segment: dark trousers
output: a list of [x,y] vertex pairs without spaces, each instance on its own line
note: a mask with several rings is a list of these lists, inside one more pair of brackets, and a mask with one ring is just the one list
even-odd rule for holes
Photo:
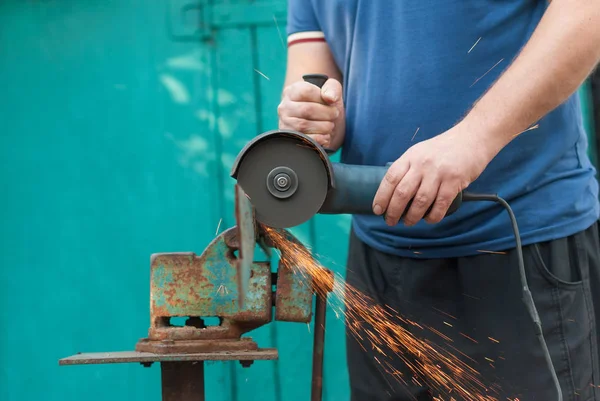
[[[415,349],[397,353],[384,349],[380,353],[368,338],[369,334],[361,329],[355,334],[347,329],[347,351],[352,401],[431,400],[489,400],[552,401],[558,398],[530,317],[522,300],[522,292],[515,249],[502,254],[483,253],[475,256],[444,259],[418,259],[398,257],[376,251],[363,243],[352,233],[349,248],[347,283],[373,299],[374,303],[387,305],[397,311],[398,321],[417,340],[430,342],[433,348],[447,350],[478,372],[477,379],[488,392],[475,394],[470,398],[457,396],[457,390],[444,390],[431,380],[431,373],[414,371],[406,365],[419,366],[419,352]],[[600,245],[597,225],[570,237],[523,247],[528,282],[542,322],[543,331],[562,390],[564,401],[600,401],[599,336],[597,322],[600,318]],[[459,378],[460,373],[450,371],[450,377]],[[479,387],[474,383],[463,382],[472,388]]]

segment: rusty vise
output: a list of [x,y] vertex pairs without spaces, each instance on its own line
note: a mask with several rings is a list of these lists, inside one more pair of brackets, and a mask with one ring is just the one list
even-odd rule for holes
[[[277,349],[261,348],[251,338],[242,336],[274,320],[307,323],[313,319],[313,297],[316,297],[311,401],[319,401],[322,397],[322,381],[325,316],[327,291],[316,291],[310,277],[297,273],[303,269],[283,262],[286,250],[266,238],[264,228],[256,222],[254,209],[244,191],[236,184],[235,189],[235,210],[236,226],[226,230],[214,239],[199,256],[193,253],[164,253],[152,255],[150,263],[150,326],[147,337],[139,340],[134,351],[89,353],[82,353],[58,360],[60,365],[102,364],[111,363],[141,363],[144,367],[158,361],[161,365],[162,397],[163,401],[204,401],[204,361],[239,361],[246,368],[255,360],[273,360],[278,358]],[[274,270],[270,261],[255,261],[255,249],[260,246],[268,254],[273,247],[282,255],[279,263]],[[296,247],[303,247],[288,230],[278,229],[287,240],[294,242]],[[185,323],[181,325],[174,324],[175,320],[185,318]],[[207,324],[209,319],[217,320],[217,324]]]

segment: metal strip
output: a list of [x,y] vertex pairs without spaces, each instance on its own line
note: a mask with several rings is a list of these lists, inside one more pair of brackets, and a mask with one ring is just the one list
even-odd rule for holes
[[116,352],[82,353],[58,360],[60,365],[106,364],[115,363],[141,363],[164,362],[191,361],[203,361],[207,360],[224,361],[236,361],[273,360],[278,359],[278,350],[271,348],[266,348],[253,351],[219,352],[188,354],[155,354],[151,353],[130,351]]
[[252,265],[254,258],[254,252],[256,245],[256,224],[254,214],[254,209],[248,197],[241,187],[235,184],[235,207],[236,223],[238,231],[239,253],[237,262],[238,272],[239,305],[240,309],[244,309],[244,302],[249,290],[249,285]]

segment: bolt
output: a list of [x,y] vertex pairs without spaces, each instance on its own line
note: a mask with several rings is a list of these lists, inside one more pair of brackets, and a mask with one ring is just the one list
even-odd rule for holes
[[252,360],[240,360],[240,363],[243,368],[247,368],[251,366],[252,365],[254,361]]
[[288,181],[288,179],[287,178],[282,176],[278,178],[278,184],[279,186],[284,187],[287,185]]
[[142,366],[146,368],[147,368],[151,367],[152,363],[153,362],[141,362]]
[[283,173],[279,173],[275,178],[274,181],[276,188],[280,190],[284,190],[288,188],[290,186],[291,182],[290,183],[290,178],[287,174]]

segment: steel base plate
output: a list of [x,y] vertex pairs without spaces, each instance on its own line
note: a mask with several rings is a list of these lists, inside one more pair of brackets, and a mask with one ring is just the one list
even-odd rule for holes
[[250,351],[233,351],[211,352],[188,354],[157,354],[145,352],[130,351],[110,352],[88,353],[82,353],[58,360],[60,365],[64,366],[69,365],[100,364],[129,363],[177,362],[182,361],[244,361],[267,360],[274,360],[278,359],[278,353],[277,349],[271,348],[267,348]]

